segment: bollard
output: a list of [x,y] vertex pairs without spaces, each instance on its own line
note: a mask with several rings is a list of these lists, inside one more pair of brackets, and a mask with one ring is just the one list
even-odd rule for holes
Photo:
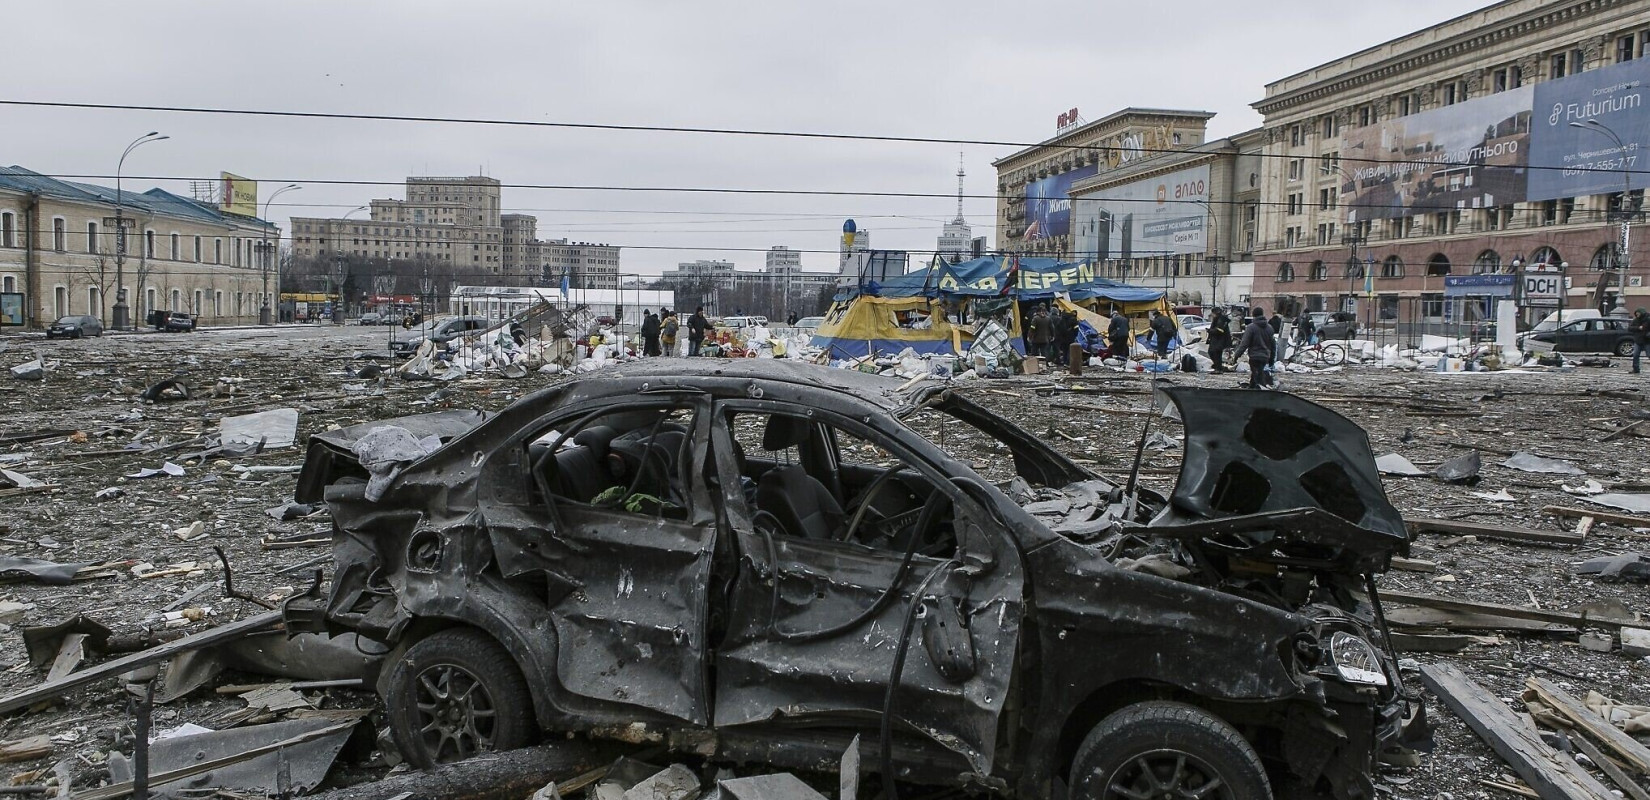
[[1075,342],[1069,345],[1068,352],[1068,368],[1071,375],[1081,375],[1085,364],[1086,357],[1086,353],[1081,344]]

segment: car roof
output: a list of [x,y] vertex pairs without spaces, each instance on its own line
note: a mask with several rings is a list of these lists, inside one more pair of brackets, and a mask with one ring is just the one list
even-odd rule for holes
[[902,404],[906,397],[896,391],[903,381],[844,369],[837,369],[785,359],[741,359],[722,361],[683,359],[653,359],[624,363],[592,373],[578,380],[580,390],[587,393],[601,389],[591,383],[611,381],[611,394],[630,394],[636,392],[636,384],[657,380],[679,380],[685,383],[694,378],[704,378],[790,384],[820,389],[839,391],[885,409],[892,409]]

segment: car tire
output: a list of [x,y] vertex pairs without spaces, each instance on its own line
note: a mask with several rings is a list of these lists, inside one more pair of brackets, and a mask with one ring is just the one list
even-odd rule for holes
[[1614,349],[1615,355],[1625,358],[1633,356],[1635,346],[1635,342],[1629,338],[1624,338],[1618,342]]
[[71,335],[71,339],[79,339],[83,338],[83,332],[79,330],[75,330]]
[[1154,701],[1127,706],[1105,718],[1087,735],[1079,747],[1071,769],[1068,795],[1071,799],[1110,800],[1129,797],[1197,796],[1215,800],[1269,800],[1273,797],[1267,776],[1258,755],[1244,738],[1227,723],[1202,709],[1182,703]]
[[537,732],[530,689],[510,653],[494,639],[473,628],[453,628],[437,632],[409,647],[391,667],[385,703],[391,733],[404,759],[421,769],[462,760],[481,753],[516,749],[531,744]]

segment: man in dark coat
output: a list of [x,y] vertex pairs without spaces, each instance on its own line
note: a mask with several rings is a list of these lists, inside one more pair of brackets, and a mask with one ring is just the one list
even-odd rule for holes
[[1075,313],[1068,311],[1059,311],[1054,314],[1053,362],[1058,366],[1068,366],[1070,347],[1076,340],[1078,331],[1078,321]]
[[1271,377],[1266,371],[1272,363],[1276,345],[1276,338],[1273,334],[1271,326],[1267,323],[1263,309],[1257,308],[1253,310],[1252,319],[1246,327],[1236,352],[1238,358],[1248,355],[1250,376],[1248,388],[1257,389],[1271,385]]
[[1279,346],[1284,340],[1282,335],[1285,328],[1285,322],[1281,314],[1275,310],[1268,323],[1270,328],[1274,345],[1272,356],[1272,364],[1281,361],[1283,347]]
[[1052,323],[1046,306],[1040,304],[1027,324],[1026,337],[1027,350],[1029,355],[1051,358],[1049,351],[1052,338]]
[[661,323],[658,316],[654,315],[650,309],[644,312],[644,319],[641,326],[641,333],[644,344],[643,356],[657,356],[661,355],[660,342]]
[[696,307],[695,311],[689,319],[688,324],[689,335],[688,340],[688,357],[699,356],[706,333],[710,326],[708,321],[703,314],[703,307]]
[[1167,358],[1170,341],[1175,337],[1177,330],[1174,319],[1155,310],[1150,313],[1149,327],[1152,331],[1157,360],[1163,360]]
[[1132,354],[1132,349],[1129,345],[1130,331],[1130,325],[1127,319],[1118,308],[1114,306],[1110,318],[1107,331],[1108,345],[1108,356],[1113,358],[1128,359]]
[[1642,307],[1637,309],[1632,320],[1629,324],[1629,330],[1632,335],[1635,345],[1631,373],[1636,374],[1640,373],[1641,363],[1641,355],[1650,349],[1650,311]]
[[1217,373],[1226,372],[1224,357],[1225,351],[1232,347],[1232,334],[1230,328],[1230,319],[1224,309],[1217,309],[1208,329],[1207,342],[1209,355],[1213,362],[1213,371]]

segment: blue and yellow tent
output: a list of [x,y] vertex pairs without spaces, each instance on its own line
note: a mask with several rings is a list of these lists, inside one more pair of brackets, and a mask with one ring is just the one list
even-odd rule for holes
[[828,351],[830,358],[858,358],[874,353],[894,354],[908,347],[920,354],[964,353],[974,339],[970,329],[950,323],[949,316],[979,317],[999,312],[1005,316],[1014,348],[1024,354],[1018,303],[1066,297],[1085,306],[1109,302],[1121,304],[1126,314],[1143,313],[1150,308],[1169,312],[1163,291],[1118,283],[1098,276],[1089,262],[1064,262],[1050,258],[992,257],[950,264],[943,262],[878,283],[872,282],[840,291],[811,343]]

